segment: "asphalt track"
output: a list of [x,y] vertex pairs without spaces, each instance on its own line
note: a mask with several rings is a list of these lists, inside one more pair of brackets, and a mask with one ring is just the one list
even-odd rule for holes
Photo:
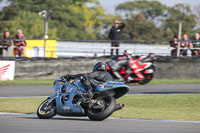
[[91,121],[86,117],[63,117],[57,116],[51,119],[45,120],[38,119],[35,115],[13,114],[0,114],[0,133],[48,133],[103,133],[199,133],[200,131],[200,122],[184,122],[172,121],[152,120],[148,120],[126,119],[114,119],[110,118],[103,121]]
[[[44,120],[39,119],[35,114],[30,115],[26,114],[4,114],[0,113],[0,133],[56,133],[54,132],[61,133],[106,133],[200,133],[200,121],[196,122],[173,121],[167,120],[154,120],[132,119],[109,118],[103,121],[97,122],[91,121],[86,117],[66,117],[56,116],[52,119]],[[186,84],[178,85],[152,85],[134,86],[130,86],[129,94],[183,94],[200,93],[200,84]],[[53,86],[0,86],[0,97],[11,97],[46,96],[50,95],[54,93]]]
[[[131,86],[130,87],[130,92],[129,90],[128,94],[181,94],[196,93],[200,93],[200,84],[181,84],[161,85],[159,84],[151,85],[147,84],[149,85]],[[53,85],[51,86],[0,86],[0,97],[16,97],[33,96],[48,96],[55,93],[54,92]]]

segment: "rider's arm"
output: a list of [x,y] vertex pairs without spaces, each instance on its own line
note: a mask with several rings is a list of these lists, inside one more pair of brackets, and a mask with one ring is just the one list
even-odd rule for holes
[[76,75],[66,75],[62,77],[65,78],[67,80],[72,80],[70,79],[79,80],[83,74],[78,74]]
[[97,78],[98,76],[99,78],[99,73],[97,72],[91,72],[93,73],[89,73],[87,74],[88,78],[93,79]]
[[126,26],[125,23],[120,23],[120,26],[119,27],[121,30]]

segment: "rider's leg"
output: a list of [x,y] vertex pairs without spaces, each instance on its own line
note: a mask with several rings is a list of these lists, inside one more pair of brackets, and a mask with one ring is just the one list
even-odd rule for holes
[[18,57],[18,48],[14,48],[14,51],[15,57]]
[[82,83],[87,93],[92,97],[93,96],[91,83],[90,82],[87,76],[83,76],[82,80],[81,78],[81,83]]

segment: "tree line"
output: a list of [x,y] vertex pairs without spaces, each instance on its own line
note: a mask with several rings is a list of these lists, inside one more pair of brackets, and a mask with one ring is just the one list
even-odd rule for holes
[[117,19],[125,23],[126,25],[122,35],[122,40],[167,40],[171,39],[174,34],[177,35],[178,33],[178,23],[180,16],[184,15],[182,22],[183,28],[182,27],[183,33],[186,33],[192,38],[195,32],[200,32],[199,25],[200,11],[198,7],[195,9],[191,9],[190,5],[181,4],[177,4],[172,7],[165,5],[157,1],[131,1],[122,3],[118,5],[115,9],[117,15],[106,14],[103,8],[97,0],[61,0],[63,1],[55,0],[7,0],[11,3],[0,11],[0,32],[10,31],[13,36],[18,28],[22,29],[27,39],[42,39],[44,34],[44,18],[37,14],[43,10],[51,10],[52,12],[48,20],[49,25],[48,34],[50,39],[69,40],[107,40],[108,38],[107,34],[112,25],[114,20]]

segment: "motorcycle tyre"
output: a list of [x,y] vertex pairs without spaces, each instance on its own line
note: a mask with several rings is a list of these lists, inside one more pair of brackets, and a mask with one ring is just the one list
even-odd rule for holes
[[[137,82],[141,85],[143,85],[149,83],[153,78],[153,74],[148,74],[146,75],[145,76],[145,77],[143,81],[142,81]],[[151,78],[149,79],[146,78],[149,76],[151,76]]]
[[[56,115],[56,108],[51,112],[47,114],[41,114],[39,110],[40,110],[41,106],[45,104],[48,100],[47,98],[46,100],[42,102],[39,106],[37,110],[37,116],[41,119],[49,119]],[[51,101],[54,102],[56,101]]]
[[90,120],[97,121],[101,121],[107,118],[115,111],[116,103],[116,99],[114,97],[110,96],[105,96],[101,98],[105,98],[105,97],[110,99],[110,103],[106,108],[106,109],[102,111],[97,113],[92,113],[94,112],[90,111],[90,109],[87,110],[88,116]]

